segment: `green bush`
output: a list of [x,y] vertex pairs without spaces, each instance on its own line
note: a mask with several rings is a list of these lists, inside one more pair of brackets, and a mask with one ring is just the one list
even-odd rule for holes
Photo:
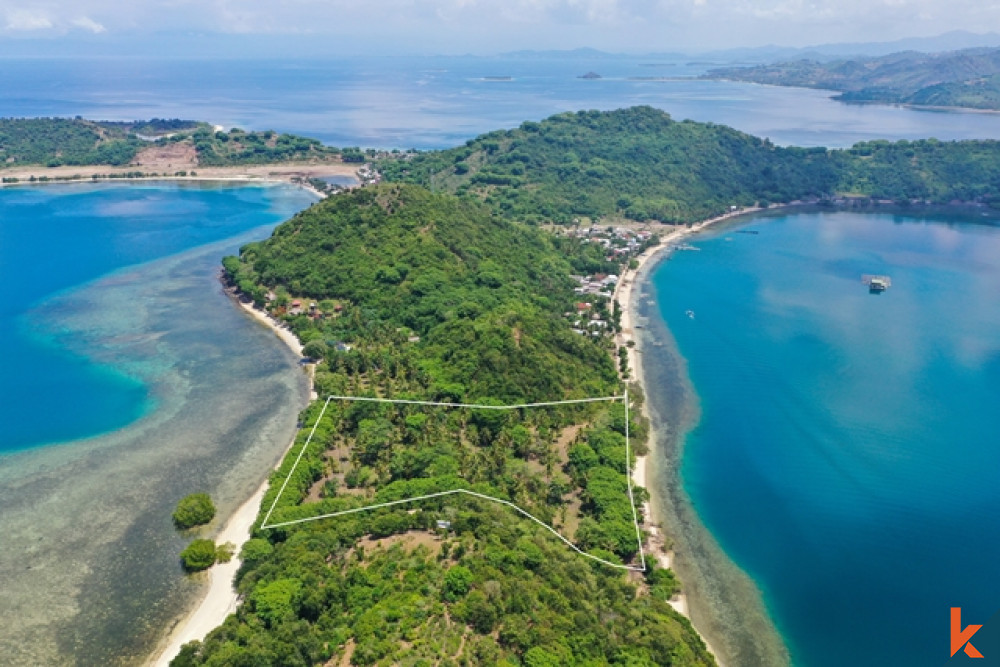
[[315,360],[321,360],[327,356],[328,352],[328,347],[324,341],[316,339],[308,342],[303,349],[303,356]]
[[207,539],[195,539],[181,552],[180,556],[184,567],[187,571],[192,572],[204,570],[212,566],[216,561],[217,552],[215,543],[211,540]]
[[215,552],[215,561],[219,563],[225,563],[230,562],[235,552],[236,546],[231,542],[226,542],[226,543],[218,545]]
[[186,529],[196,526],[206,524],[214,518],[216,510],[208,494],[204,493],[193,493],[181,499],[172,515],[173,522],[178,529]]

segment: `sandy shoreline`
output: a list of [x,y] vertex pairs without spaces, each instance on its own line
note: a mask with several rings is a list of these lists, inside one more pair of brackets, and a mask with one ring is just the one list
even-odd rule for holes
[[[212,630],[222,624],[227,616],[235,611],[239,603],[239,597],[233,587],[233,579],[240,566],[239,550],[248,539],[268,484],[266,480],[229,518],[215,540],[220,543],[231,542],[237,546],[236,555],[229,563],[216,565],[208,571],[209,587],[197,605],[177,623],[157,648],[148,664],[158,667],[166,667],[184,644],[194,640],[202,640]],[[621,332],[616,336],[617,345],[626,345],[628,341],[636,341],[636,347],[627,347],[633,378],[644,389],[641,366],[638,362],[638,343],[633,330],[635,311],[633,300],[636,277],[669,247],[713,224],[759,210],[745,209],[673,231],[661,238],[661,243],[639,255],[637,269],[624,270],[613,297],[622,304]],[[251,317],[274,332],[276,336],[297,355],[302,356],[302,346],[293,333],[266,314],[234,296],[234,300]],[[664,539],[653,519],[651,502],[643,507],[647,521],[643,527],[650,535],[651,554],[663,568],[670,568],[672,555],[664,546]],[[647,489],[647,467],[654,458],[652,447],[646,456],[638,457],[633,472],[633,482]],[[670,603],[678,612],[689,617],[686,595],[680,594]],[[710,651],[718,658],[718,654],[701,634]],[[644,404],[645,417],[650,417]],[[315,391],[311,389],[311,397],[315,399]],[[650,437],[651,446],[655,439]]]
[[[218,534],[214,538],[217,544],[232,543],[236,547],[234,556],[229,563],[217,564],[207,571],[209,585],[196,605],[177,622],[153,652],[147,664],[156,667],[167,667],[185,643],[195,640],[203,640],[208,633],[223,623],[228,616],[236,610],[241,599],[234,588],[234,578],[242,562],[239,557],[242,546],[251,536],[251,531],[260,510],[260,505],[270,483],[266,478],[252,495],[229,517]],[[276,336],[298,356],[302,357],[302,345],[292,332],[264,313],[234,295],[233,300],[249,315],[258,322],[272,329]],[[279,465],[296,441],[294,436],[279,460]],[[310,401],[316,398],[310,373]]]
[[[758,208],[746,208],[697,223],[691,226],[673,230],[662,237],[659,244],[646,250],[636,258],[637,266],[622,273],[613,297],[622,307],[621,330],[616,336],[616,345],[626,347],[628,357],[628,366],[632,374],[631,380],[639,384],[647,398],[642,408],[643,415],[651,426],[647,455],[636,457],[636,463],[632,473],[633,483],[647,489],[652,499],[643,505],[643,513],[646,518],[643,528],[650,535],[647,544],[651,555],[662,568],[670,568],[673,558],[653,513],[652,502],[663,502],[656,494],[656,490],[646,483],[651,479],[650,466],[655,464],[656,423],[650,417],[648,406],[648,389],[644,382],[642,368],[639,358],[641,353],[640,342],[633,329],[637,317],[636,282],[650,266],[672,247],[680,243],[689,236],[698,233],[715,224],[762,210]],[[677,612],[689,618],[710,651],[722,666],[718,651],[712,646],[702,629],[698,628],[691,617],[687,597],[683,592],[669,602]]]
[[[249,183],[289,183],[308,190],[321,199],[327,196],[308,183],[308,179],[329,176],[344,176],[357,177],[358,165],[339,163],[289,163],[216,167],[183,166],[188,175],[180,176],[170,166],[165,173],[157,165],[141,165],[126,167],[114,167],[105,165],[45,167],[34,166],[0,169],[0,177],[20,179],[17,183],[0,183],[0,187],[9,187],[75,183],[165,181],[191,182],[214,181]],[[156,173],[162,175],[125,178],[124,174],[137,172]]]

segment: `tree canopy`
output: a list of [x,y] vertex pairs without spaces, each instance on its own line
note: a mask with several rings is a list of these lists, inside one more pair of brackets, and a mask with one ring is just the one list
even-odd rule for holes
[[[334,659],[357,665],[386,664],[713,664],[711,657],[689,623],[668,605],[674,579],[666,575],[632,576],[582,558],[541,528],[501,505],[465,496],[449,497],[261,531],[244,548],[238,587],[247,602],[203,642],[187,646],[173,665],[240,664],[251,657],[261,664],[321,664]],[[332,393],[500,405],[621,393],[608,338],[574,334],[564,312],[574,307],[573,267],[598,259],[593,250],[496,217],[486,205],[410,185],[383,185],[329,198],[283,224],[265,242],[250,244],[224,263],[230,279],[275,316],[285,319],[304,342],[323,341],[328,352],[315,371],[319,396]],[[456,488],[471,489],[516,503],[600,557],[613,562],[636,562],[637,546],[625,481],[624,405],[607,403],[507,411],[334,401],[322,412],[317,402],[302,414],[304,429],[273,477],[262,506],[268,509],[287,480],[270,521],[276,523]],[[594,455],[583,462],[566,454],[585,445]],[[630,427],[641,442],[644,426],[633,419]]]
[[808,199],[824,200],[843,195],[906,201],[914,200],[946,203],[954,199],[1000,203],[1000,143],[993,141],[942,142],[937,140],[863,143],[846,150],[782,147],[722,125],[674,120],[667,113],[647,106],[605,112],[587,111],[560,114],[539,122],[525,122],[517,129],[487,133],[454,149],[385,158],[378,163],[387,180],[414,183],[480,200],[499,216],[528,223],[566,223],[585,217],[594,220],[617,217],[687,224],[726,212],[730,207]]
[[175,526],[180,529],[188,529],[200,525],[206,524],[214,518],[216,510],[208,493],[193,493],[181,499],[172,515]]

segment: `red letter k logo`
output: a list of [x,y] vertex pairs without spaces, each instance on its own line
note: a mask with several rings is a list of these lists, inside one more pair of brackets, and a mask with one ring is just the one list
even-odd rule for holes
[[963,630],[961,626],[961,608],[951,608],[950,636],[951,638],[951,655],[953,656],[964,646],[965,653],[971,658],[983,658],[983,656],[970,642],[971,638],[983,625],[970,625]]

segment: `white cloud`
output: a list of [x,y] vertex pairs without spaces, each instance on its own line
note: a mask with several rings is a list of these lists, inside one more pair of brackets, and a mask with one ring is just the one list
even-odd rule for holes
[[880,41],[961,29],[980,32],[1000,23],[1000,4],[994,0],[739,0],[281,0],[143,0],[129,3],[111,0],[0,0],[0,30],[6,17],[6,32],[66,34],[81,31],[139,37],[153,33],[222,33],[295,37],[299,35],[331,36],[331,50],[348,43],[376,51],[492,52],[528,48],[540,49],[591,46],[607,50],[705,49],[770,44],[797,46],[848,41]]
[[6,29],[9,31],[36,31],[49,29],[53,27],[53,23],[46,12],[42,11],[23,9],[13,9],[6,12]]
[[86,16],[82,16],[73,20],[72,24],[77,27],[91,32],[95,34],[106,32],[105,26]]

